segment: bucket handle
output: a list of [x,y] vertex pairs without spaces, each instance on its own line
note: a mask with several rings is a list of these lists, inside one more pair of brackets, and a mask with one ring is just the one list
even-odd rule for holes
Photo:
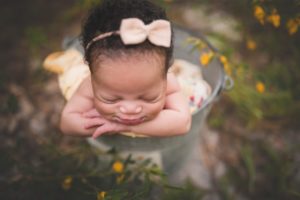
[[224,77],[224,81],[222,85],[222,89],[226,90],[227,91],[231,90],[233,88],[234,84],[234,83],[233,79],[229,76],[225,74]]
[[216,95],[218,98],[223,90],[228,91],[232,89],[234,85],[234,83],[233,79],[229,76],[225,74],[223,78],[223,81],[221,86],[217,92],[217,95]]

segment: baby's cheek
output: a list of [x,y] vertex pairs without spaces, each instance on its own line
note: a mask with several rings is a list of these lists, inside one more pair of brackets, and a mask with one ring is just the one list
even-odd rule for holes
[[114,108],[114,107],[108,104],[106,104],[99,102],[95,102],[94,105],[97,111],[104,117],[105,117],[109,116],[113,114],[115,109]]
[[164,102],[159,102],[161,103],[157,103],[148,107],[148,114],[149,118],[153,119],[154,118],[163,110],[164,106]]

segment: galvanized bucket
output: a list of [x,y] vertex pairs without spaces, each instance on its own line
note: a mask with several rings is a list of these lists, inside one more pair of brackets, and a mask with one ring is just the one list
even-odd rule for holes
[[[227,79],[227,77],[220,62],[214,59],[207,67],[201,69],[204,79],[208,82],[212,89],[212,93],[210,97],[205,100],[201,108],[193,114],[191,130],[185,135],[168,137],[136,137],[134,138],[116,134],[117,135],[103,135],[96,140],[89,138],[88,141],[92,145],[103,150],[106,150],[113,147],[120,152],[127,152],[127,154],[136,154],[145,156],[158,153],[160,157],[160,161],[155,161],[161,164],[165,172],[171,174],[177,171],[188,156],[195,145],[199,143],[202,126],[212,106],[212,104],[216,99],[225,86]],[[193,45],[187,43],[186,41],[188,37],[193,36],[200,37],[191,32],[177,26],[174,29],[175,38],[174,47],[174,57],[177,59],[181,59],[186,60],[194,64],[199,66],[199,55],[202,53],[197,51],[192,51]],[[82,51],[78,44],[78,40],[75,46]],[[71,47],[70,46],[67,41],[65,46]],[[166,124],[166,126],[170,126],[170,124]],[[74,47],[74,40],[72,46]]]

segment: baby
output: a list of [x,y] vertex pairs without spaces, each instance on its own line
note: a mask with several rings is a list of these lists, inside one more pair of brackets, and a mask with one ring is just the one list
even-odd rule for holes
[[93,9],[83,25],[82,37],[85,59],[90,69],[91,75],[84,80],[65,106],[62,113],[60,126],[63,133],[73,135],[98,137],[103,134],[109,134],[126,131],[149,136],[169,136],[187,133],[190,129],[191,117],[187,100],[182,93],[174,74],[168,71],[171,64],[173,49],[172,27],[163,10],[147,0],[104,0],[101,4]]

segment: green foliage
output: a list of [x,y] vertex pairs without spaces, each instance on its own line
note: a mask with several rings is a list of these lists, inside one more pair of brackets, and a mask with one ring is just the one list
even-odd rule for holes
[[49,41],[48,40],[47,35],[46,35],[44,30],[40,27],[33,27],[29,26],[31,27],[27,27],[25,31],[25,38],[31,54],[32,55],[36,56],[38,54],[39,48]]
[[[300,92],[299,82],[300,78],[299,57],[300,50],[299,47],[300,43],[299,36],[299,27],[297,32],[290,33],[291,27],[288,26],[288,21],[292,19],[295,20],[295,26],[300,27],[300,23],[299,0],[294,0],[288,3],[278,0],[262,0],[235,1],[230,4],[221,0],[213,3],[206,1],[197,4],[205,4],[208,10],[212,11],[215,9],[225,11],[236,19],[238,31],[243,40],[239,41],[231,41],[220,33],[212,32],[206,34],[209,41],[220,51],[214,53],[225,55],[228,59],[229,64],[225,67],[226,72],[234,79],[235,85],[232,91],[225,94],[235,113],[241,119],[250,127],[255,127],[258,123],[264,120],[285,119],[292,121],[295,117],[300,118],[299,106]],[[255,6],[260,6],[263,10],[264,15],[260,17],[255,14]],[[259,83],[263,84],[264,90],[259,92],[256,85]],[[223,120],[218,120],[212,123],[219,127]],[[260,57],[264,57],[264,62],[259,61]],[[252,44],[248,47],[250,40]],[[198,48],[200,52],[204,49]]]
[[101,3],[101,0],[77,0],[78,4],[78,6],[82,7],[84,9],[89,9],[93,7],[95,5]]
[[250,85],[244,82],[245,81],[241,78],[236,78],[238,79],[233,79],[235,80],[235,84],[234,89],[228,92],[228,96],[233,102],[236,106],[235,111],[237,112],[238,116],[245,120],[244,121],[248,122],[248,125],[252,125],[263,117],[263,114],[261,108],[262,105],[261,102],[262,99],[260,94],[256,91],[253,85]]
[[7,95],[3,95],[0,101],[0,113],[7,114],[14,114],[18,112],[20,108],[19,107],[19,103],[18,99],[14,94],[8,93]]
[[213,114],[213,117],[209,117],[208,119],[208,123],[210,127],[219,128],[220,128],[224,125],[225,121],[225,115],[224,117],[222,112],[217,112],[216,110]]
[[[239,156],[239,164],[232,165],[228,165],[228,172],[217,184],[219,188],[223,188],[222,191],[228,191],[230,187],[235,191],[231,199],[238,199],[238,194],[251,199],[270,199],[274,200],[279,199],[299,199],[298,187],[300,183],[299,178],[295,177],[295,174],[299,173],[299,169],[297,166],[297,153],[300,149],[296,145],[292,147],[294,149],[286,148],[284,151],[276,149],[272,143],[259,140],[254,142],[244,141],[244,146],[241,148]],[[223,184],[225,180],[226,184]]]
[[[174,187],[168,183],[166,176],[158,166],[149,159],[133,159],[131,155],[123,158],[113,149],[107,152],[100,151],[82,142],[75,147],[63,149],[51,142],[39,141],[40,144],[34,143],[25,138],[19,138],[15,147],[1,146],[0,161],[1,171],[6,173],[4,179],[0,179],[0,186],[4,192],[0,195],[1,199],[30,199],[34,198],[41,199],[104,199],[108,200],[129,199],[133,200],[144,199],[180,199],[185,197],[189,199],[196,199],[203,194],[190,184],[185,188]],[[24,148],[34,150],[31,152],[23,151]],[[116,169],[116,162],[123,167]],[[176,196],[181,198],[172,198]]]
[[69,23],[75,20],[76,22],[78,19],[78,17],[84,13],[88,12],[94,5],[101,3],[101,0],[76,0],[62,15],[62,21],[63,19],[65,23]]
[[241,147],[241,158],[245,166],[248,176],[249,181],[248,182],[248,190],[251,191],[253,190],[256,173],[255,170],[255,165],[252,150],[250,146],[248,145]]
[[165,200],[172,200],[177,199],[179,200],[184,199],[195,200],[202,199],[205,195],[209,194],[209,192],[199,188],[195,188],[192,183],[187,182],[184,188],[166,188],[165,191],[164,196],[160,199]]

